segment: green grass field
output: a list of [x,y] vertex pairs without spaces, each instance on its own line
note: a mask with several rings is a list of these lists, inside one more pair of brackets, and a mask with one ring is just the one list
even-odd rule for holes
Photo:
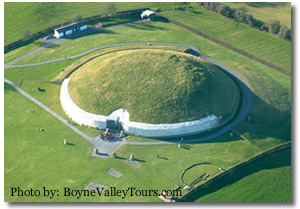
[[291,28],[291,3],[289,2],[244,2],[246,3],[240,2],[224,2],[224,4],[228,5],[234,8],[245,6],[252,14],[255,18],[261,20],[265,22],[267,22],[271,20],[279,20],[281,24],[285,25],[289,28]]
[[[195,5],[193,9],[189,9],[185,11],[176,11],[167,9],[166,11],[162,11],[163,14],[171,18],[195,28],[215,38],[217,38],[245,51],[283,68],[291,72],[291,41],[282,40],[266,32],[260,31],[243,24],[239,23],[232,19],[227,18],[215,13],[214,13]],[[291,17],[290,12],[288,17]]]
[[291,149],[275,153],[251,164],[247,166],[237,170],[213,183],[207,188],[197,194],[197,196],[191,198],[197,198],[195,202],[291,202]]
[[[176,52],[162,50],[144,49],[139,50],[123,51],[105,55],[95,59],[89,62],[78,69],[72,74],[69,89],[70,94],[74,102],[87,112],[91,112],[96,114],[107,115],[113,111],[120,108],[125,108],[130,114],[130,120],[134,121],[152,123],[165,123],[180,122],[198,119],[213,114],[221,116],[226,120],[236,111],[239,105],[239,90],[236,84],[223,72],[216,66],[202,59]],[[131,90],[137,88],[135,92]]]
[[[155,146],[147,146],[147,152],[145,152],[143,146],[123,146],[117,152],[117,156],[127,158],[130,154],[134,154],[141,164],[142,168],[136,169],[131,167],[121,160],[112,158],[102,159],[95,158],[90,156],[91,145],[67,127],[63,125],[50,115],[21,95],[5,85],[5,189],[5,201],[51,201],[50,199],[37,197],[28,198],[24,197],[15,198],[8,195],[11,187],[18,186],[25,189],[30,187],[39,189],[45,186],[51,189],[55,188],[62,191],[64,187],[70,187],[74,189],[82,189],[90,182],[94,182],[119,188],[125,188],[129,186],[136,186],[137,188],[174,189],[180,184],[180,175],[184,168],[195,163],[200,159],[214,163],[219,162],[225,169],[248,158],[260,152],[262,150],[255,145],[250,144],[240,140],[228,141],[228,137],[221,137],[207,143],[202,143],[193,145],[185,144],[181,150],[175,145]],[[100,199],[86,198],[77,199],[60,196],[53,201],[157,201],[160,199],[154,197],[142,198],[135,197],[123,199],[112,198],[114,197]],[[115,179],[107,175],[104,171],[111,167],[121,172],[125,175],[119,179]],[[68,141],[74,145],[67,146],[62,144],[64,139],[68,139]],[[157,152],[165,159],[160,159],[156,158]],[[45,129],[44,133],[39,130],[41,127]],[[34,113],[30,112],[32,108],[36,111]]]
[[[62,191],[64,186],[76,189],[83,189],[89,182],[93,182],[123,189],[132,186],[142,189],[174,189],[180,186],[180,176],[184,169],[193,164],[206,161],[215,164],[227,169],[269,148],[287,141],[291,140],[291,77],[285,75],[261,64],[218,45],[170,23],[154,22],[150,24],[116,27],[100,33],[62,42],[59,46],[43,50],[19,62],[20,63],[29,63],[77,54],[93,47],[114,43],[141,41],[148,42],[165,42],[191,44],[199,48],[201,54],[207,55],[218,60],[233,69],[247,80],[253,93],[253,99],[250,114],[253,119],[251,122],[244,121],[234,128],[245,136],[248,140],[244,140],[237,136],[230,138],[228,133],[209,141],[195,144],[184,144],[181,149],[174,145],[133,146],[129,145],[123,146],[115,152],[121,158],[115,159],[111,158],[103,159],[90,157],[91,145],[82,138],[56,119],[6,85],[4,95],[5,163],[5,201],[152,201],[162,201],[156,197],[131,197],[123,199],[115,197],[101,198],[71,198],[60,196],[52,200],[48,198],[17,198],[9,196],[10,188],[16,186],[23,188],[28,188],[32,187],[40,189],[44,186]],[[205,202],[222,201],[290,201],[291,194],[290,187],[290,152],[285,154],[276,156],[266,160],[261,164],[253,164],[250,171],[243,171],[232,179],[226,179],[223,183],[228,185],[217,190],[213,187],[209,188],[197,201]],[[67,119],[60,106],[59,97],[60,85],[49,83],[62,73],[61,69],[66,69],[81,58],[67,60],[50,64],[24,68],[10,68],[4,70],[4,76],[18,85],[27,92]],[[5,60],[11,60],[35,48],[33,44],[5,54]],[[132,153],[142,166],[136,170],[121,159],[128,158]],[[113,168],[124,174],[118,180],[110,176],[103,171]],[[100,131],[79,126],[82,131],[92,136]],[[182,21],[195,20],[186,12],[182,12]],[[128,140],[147,140],[158,141],[155,139],[146,139],[130,136]],[[63,146],[63,139],[68,139],[74,146]],[[265,48],[272,47],[273,42],[266,38]],[[224,21],[221,17],[214,15],[212,20]],[[219,27],[219,32],[225,36],[230,36]],[[257,30],[253,35],[264,39]],[[37,87],[44,88],[46,92],[38,92]],[[278,48],[284,51],[286,47],[279,44]],[[44,132],[38,131],[40,127],[45,128]],[[203,13],[204,17],[212,14]],[[278,59],[280,54],[273,55]],[[213,32],[217,34],[218,27]],[[156,158],[158,153],[162,158]],[[36,110],[33,114],[30,109]],[[243,188],[249,188],[246,192]]]
[[[101,2],[103,3],[97,2],[87,4],[84,2],[74,2],[70,3],[62,2],[44,2],[40,4],[39,2],[23,2],[17,3],[6,2],[4,9],[4,21],[6,22],[4,30],[5,30],[5,45],[22,38],[22,34],[25,30],[29,29],[31,33],[34,33],[47,28],[54,25],[70,21],[74,15],[81,15],[82,17],[86,17],[96,15],[101,15],[103,8],[109,3]],[[116,3],[118,10],[125,10],[146,7],[141,3]],[[42,15],[37,12],[40,7],[42,7],[43,15]],[[30,29],[25,23],[30,23]]]
[[183,177],[183,182],[186,184],[190,184],[195,180],[201,176],[204,175],[210,175],[206,179],[199,182],[200,184],[208,180],[216,175],[221,172],[220,171],[219,169],[216,165],[208,164],[200,164],[202,165],[197,165],[193,167],[186,171]]
[[[195,45],[199,48],[200,52],[217,59],[241,74],[248,80],[252,89],[256,95],[253,102],[258,104],[261,108],[257,109],[254,105],[251,114],[260,120],[265,119],[259,124],[249,125],[247,123],[241,127],[243,132],[249,135],[251,134],[254,139],[267,137],[271,136],[277,138],[283,137],[286,140],[290,139],[290,121],[291,79],[287,76],[282,74],[254,61],[226,49],[201,37],[191,33],[188,37],[186,35],[187,31],[171,24],[158,22],[156,23],[132,27],[127,26],[110,29],[110,35],[99,34],[90,36],[86,36],[72,41],[65,41],[58,47],[54,49],[46,49],[34,55],[38,62],[41,59],[52,59],[66,53],[70,56],[74,50],[78,53],[95,46],[95,39],[98,45],[107,43],[120,42],[126,42],[125,37],[131,37],[131,41],[145,41],[151,39],[151,41],[163,41],[176,42]],[[23,69],[15,68],[5,70],[5,77],[13,81],[17,78],[22,79],[23,73],[28,73],[28,79],[33,72],[33,77],[37,78],[39,74],[43,77],[53,73],[49,66],[58,65],[54,68],[58,74],[59,70],[69,64],[54,63],[50,65],[44,65]],[[268,82],[267,88],[261,86],[260,83]],[[262,129],[255,126],[268,126],[269,129]],[[279,133],[284,133],[284,137],[282,134],[274,134],[274,130]],[[282,121],[286,121],[285,126],[281,126]],[[269,128],[270,121],[272,125]],[[73,60],[68,61],[70,64]],[[154,36],[157,32],[158,36]]]

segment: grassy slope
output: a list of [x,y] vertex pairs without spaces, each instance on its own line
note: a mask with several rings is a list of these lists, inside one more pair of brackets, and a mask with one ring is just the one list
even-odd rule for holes
[[180,12],[168,9],[162,13],[171,18],[200,30],[213,37],[217,38],[226,42],[236,47],[244,50],[267,61],[279,66],[289,71],[291,70],[291,42],[284,40],[279,39],[266,32],[259,31],[246,25],[241,24],[233,20],[209,11],[198,6],[194,6],[193,10],[181,11]]
[[215,182],[203,191],[199,193],[196,202],[291,202],[291,149],[275,153],[251,164],[246,167],[239,169]]
[[[289,140],[291,133],[290,129],[291,125],[290,107],[291,101],[291,78],[283,74],[238,54],[228,50],[218,45],[174,25],[166,23],[156,22],[157,23],[143,25],[120,27],[113,28],[104,33],[84,37],[70,41],[65,41],[58,47],[54,49],[46,49],[34,55],[30,59],[35,58],[38,62],[41,59],[51,59],[57,57],[61,57],[65,54],[69,55],[78,53],[93,47],[100,45],[119,42],[127,42],[127,36],[132,41],[147,41],[174,42],[194,45],[198,47],[200,52],[212,57],[222,62],[244,76],[248,80],[255,95],[253,103],[258,104],[261,108],[257,109],[255,104],[251,109],[251,114],[255,117],[263,121],[257,124],[242,123],[239,127],[240,131],[246,134],[251,138],[258,139],[258,142],[263,142],[267,138],[272,138]],[[18,76],[22,76],[23,69],[5,69],[5,76],[13,80]],[[45,70],[45,67],[42,65],[37,67],[36,72],[39,73],[37,69]],[[267,81],[268,85],[260,85]],[[287,108],[281,108],[283,103]],[[32,71],[29,67],[27,71]],[[275,102],[270,103],[271,99]],[[282,121],[285,121],[282,127]],[[272,125],[269,125],[270,120]]]
[[[290,140],[291,134],[291,118],[290,114],[291,94],[291,81],[289,77],[208,41],[198,36],[173,25],[162,23],[157,23],[149,25],[117,28],[111,29],[112,33],[105,35],[101,34],[85,37],[69,42],[65,42],[64,48],[57,47],[62,55],[65,49],[69,54],[77,48],[83,50],[95,45],[95,41],[99,44],[103,44],[106,38],[108,43],[117,42],[124,42],[128,36],[131,40],[162,41],[185,43],[197,45],[201,52],[222,62],[243,75],[248,80],[255,95],[250,113],[261,121],[252,123],[242,122],[236,129],[246,135],[251,140],[250,144],[236,139],[229,138],[224,135],[208,142],[192,145],[188,145],[178,151],[177,146],[147,146],[147,152],[140,146],[126,146],[118,150],[117,154],[127,158],[131,154],[147,162],[149,166],[137,171],[120,164],[115,161],[103,161],[99,164],[97,160],[87,161],[75,157],[82,154],[88,156],[88,152],[75,146],[74,154],[70,154],[65,158],[69,159],[67,165],[64,158],[55,158],[55,163],[49,157],[43,161],[47,168],[40,164],[41,160],[37,157],[41,152],[36,155],[26,152],[25,146],[34,147],[40,140],[39,135],[28,135],[24,130],[16,132],[22,129],[13,122],[17,119],[25,124],[32,124],[33,118],[28,118],[25,113],[30,107],[28,102],[22,100],[15,94],[9,96],[5,92],[5,183],[6,191],[8,187],[14,186],[14,182],[21,182],[20,186],[26,187],[29,182],[35,182],[41,187],[45,185],[62,186],[72,185],[72,180],[76,180],[73,188],[82,188],[90,181],[109,185],[112,181],[116,185],[128,186],[133,184],[127,183],[137,181],[136,185],[146,184],[153,185],[156,181],[165,184],[160,188],[174,188],[175,184],[170,183],[169,179],[173,182],[179,181],[179,176],[183,169],[192,164],[203,160],[218,164],[225,169],[261,151],[279,143]],[[38,79],[53,73],[48,66],[39,66],[34,68],[14,69],[5,69],[5,78],[18,81],[22,78],[22,73],[26,72],[28,79],[32,76]],[[124,177],[118,180],[99,173],[110,166],[121,171],[127,171],[126,183],[124,185]],[[31,94],[38,98],[45,98],[45,102],[52,99],[53,94],[48,97],[36,94],[35,85],[30,83],[31,81],[26,81],[23,88],[27,91],[32,89]],[[20,165],[20,169],[11,168],[16,159],[24,159],[24,167],[35,165],[39,167],[38,172],[26,170]],[[56,155],[62,151],[57,145],[46,145],[50,148],[41,154],[53,155],[52,149],[57,150]],[[61,136],[69,131],[57,131],[57,135],[51,139],[59,138],[59,144],[63,142]],[[35,124],[44,124],[46,120],[44,120],[45,114],[36,119]],[[155,160],[157,153],[162,153],[169,160]],[[12,142],[20,142],[18,148],[24,152],[15,152],[16,148]],[[56,52],[42,54],[44,56],[54,56]],[[64,64],[56,66],[57,73]],[[154,201],[158,198],[150,198],[146,200]],[[49,173],[45,178],[41,173]],[[75,136],[66,136],[76,140]],[[52,125],[57,122],[49,120]],[[56,168],[49,171],[48,167]],[[75,144],[81,143],[79,139]],[[261,189],[259,193],[265,193]],[[137,199],[125,199],[128,201]],[[84,172],[85,168],[89,173]],[[97,167],[103,165],[107,167]],[[93,173],[94,169],[98,173]],[[154,180],[149,182],[150,178]]]
[[[40,2],[20,2],[16,3],[12,2],[6,2],[4,9],[5,14],[4,16],[5,26],[4,31],[5,29],[5,45],[22,38],[22,33],[28,29],[31,31],[29,32],[34,33],[54,25],[65,22],[70,21],[74,15],[81,15],[82,17],[86,17],[101,14],[102,9],[107,5],[107,3],[93,2],[95,3],[75,2],[70,3],[64,2],[46,2],[42,3],[44,10],[44,14],[41,22],[40,20],[41,16],[36,12],[38,7],[40,6]],[[142,8],[145,6],[140,3],[130,4],[132,3],[117,3],[118,10],[124,10],[138,8]],[[28,24],[23,23],[31,23],[29,28],[28,28]]]
[[[106,115],[118,108],[124,108],[128,110],[130,114],[130,120],[151,123],[163,123],[178,122],[197,119],[204,117],[211,114],[215,114],[226,119],[234,112],[238,106],[239,98],[239,90],[235,83],[221,71],[216,66],[199,59],[179,53],[156,50],[142,50],[126,51],[105,55],[86,64],[79,69],[72,75],[69,90],[72,98],[80,107],[89,112]],[[137,88],[136,92],[131,90]]]
[[[131,8],[150,7],[153,9],[161,9],[163,13],[171,17],[201,30],[215,37],[225,41],[235,46],[251,53],[288,70],[291,70],[291,43],[287,41],[281,40],[265,32],[259,32],[254,29],[218,15],[219,14],[212,13],[193,4],[193,11],[177,11],[173,10],[174,3],[149,3],[145,4],[137,3],[122,3],[118,5],[119,10]],[[39,18],[32,14],[39,3],[26,3],[27,12],[19,11],[21,7],[24,7],[23,3],[5,3],[5,23],[5,34],[11,34],[5,36],[5,41],[10,37],[14,37],[16,33],[20,33],[19,27],[25,27],[26,24],[16,24],[14,16],[11,14],[21,14],[16,17],[18,18],[22,17],[23,18],[16,23],[22,23],[24,19],[28,22],[33,22],[32,27],[40,27],[45,26],[48,20],[52,25],[57,23],[64,18],[60,17],[57,20],[55,15],[51,16],[49,14],[43,23],[39,23]],[[89,11],[89,14],[98,14],[98,11],[104,6],[103,3],[56,3],[55,4],[51,3],[50,5],[55,5],[54,13],[70,18],[74,14],[82,14]],[[87,10],[81,10],[82,4]],[[281,7],[271,8],[273,9],[277,11]],[[287,13],[290,18],[290,10]]]
[[[209,164],[201,164],[203,165],[198,165],[194,167],[187,170],[183,177],[183,181],[185,184],[189,184],[191,183],[198,178],[204,174],[209,175],[209,177],[205,179],[208,180],[219,173],[221,173],[220,172],[219,168],[215,165]],[[200,184],[204,182],[203,179],[200,183]]]
[[[115,197],[103,198],[82,198],[78,200],[74,198],[62,197],[63,187],[69,187],[73,189],[83,189],[90,181],[110,186],[115,186],[119,189],[125,189],[130,186],[134,186],[139,189],[175,189],[180,183],[179,177],[184,168],[201,160],[219,164],[225,169],[261,151],[259,147],[234,138],[229,141],[227,137],[220,137],[208,143],[202,143],[193,145],[185,144],[181,150],[176,145],[152,146],[147,146],[147,153],[142,146],[123,146],[117,152],[117,156],[126,158],[133,153],[142,166],[138,169],[133,168],[119,159],[102,159],[90,157],[90,144],[43,110],[18,93],[5,85],[5,170],[5,201],[50,201],[50,199],[42,197],[12,197],[8,195],[11,187],[42,189],[43,185],[50,189],[59,189],[61,195],[52,201],[160,201],[155,197],[130,197],[123,200]],[[104,171],[111,167],[125,174],[119,180],[107,175]],[[63,139],[68,139],[74,146],[63,146]],[[158,152],[164,159],[156,158]],[[44,132],[39,131],[40,126],[44,128]],[[34,113],[29,111],[34,108]]]
[[261,20],[265,22],[267,22],[271,20],[279,20],[281,24],[285,25],[289,28],[291,28],[291,3],[289,2],[244,2],[246,3],[238,2],[224,2],[224,4],[228,5],[234,8],[245,6],[252,14],[255,18]]

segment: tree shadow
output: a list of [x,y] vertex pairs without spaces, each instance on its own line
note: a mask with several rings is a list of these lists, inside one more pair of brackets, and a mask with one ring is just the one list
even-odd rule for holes
[[16,90],[6,83],[4,83],[4,94],[6,94],[10,92],[11,91],[16,91]]
[[246,2],[244,3],[248,5],[248,6],[257,8],[270,7],[274,8],[283,6],[287,3],[283,2]]
[[128,27],[138,30],[146,30],[150,31],[161,30],[167,30],[163,27],[157,26],[155,26],[151,24],[131,24],[133,25],[128,25]]
[[60,44],[56,44],[52,43],[53,44],[49,43],[51,44],[47,43],[46,44],[42,46],[45,48],[49,48],[53,49],[61,47],[60,46]]
[[206,186],[201,188],[202,189],[198,191],[185,198],[180,200],[186,202],[193,202],[201,197],[206,195],[211,194],[227,186],[231,185],[248,176],[252,174],[256,173],[260,171],[273,169],[282,167],[287,166],[291,166],[291,149],[286,149],[272,154],[258,160],[250,164],[240,168],[218,179]]
[[104,29],[100,29],[88,28],[87,30],[79,32],[80,33],[73,34],[69,36],[63,37],[63,38],[68,40],[72,40],[83,37],[88,36],[96,35],[101,34],[117,34],[117,32],[112,31],[108,29],[102,28]]

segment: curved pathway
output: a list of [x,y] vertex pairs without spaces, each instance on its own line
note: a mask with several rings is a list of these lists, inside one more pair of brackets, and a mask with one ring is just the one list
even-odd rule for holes
[[[11,82],[5,79],[6,84],[7,83],[19,92],[40,106],[55,117],[71,128],[77,133],[93,144],[93,148],[98,148],[100,153],[103,149],[104,157],[111,153],[124,144],[133,145],[153,145],[172,144],[180,142],[174,140],[174,141],[140,142],[130,141],[118,140],[114,142],[106,142],[86,135],[82,132],[73,126],[67,123],[67,121],[44,105],[19,88]],[[198,138],[194,139],[190,139],[184,140],[184,143],[195,143],[215,138],[225,133],[245,119],[250,109],[252,98],[252,93],[246,80],[232,69],[226,66],[220,62],[212,58],[205,56],[200,56],[207,60],[212,62],[222,68],[236,78],[240,85],[242,89],[244,98],[242,109],[237,117],[232,121],[226,125],[220,130],[208,136]],[[112,44],[96,47],[76,55],[70,56],[66,59],[73,59],[87,54],[96,50],[102,49],[110,47],[132,45],[145,45],[149,43],[143,42],[136,42],[132,43],[120,43]],[[20,65],[14,65],[6,64],[4,68],[21,67],[25,67],[41,65],[65,60],[65,58],[59,58],[55,59],[37,63],[26,64]],[[186,47],[192,49],[200,54],[200,53],[197,47],[190,45],[174,43],[169,43],[151,42],[151,45],[158,45],[177,46]]]

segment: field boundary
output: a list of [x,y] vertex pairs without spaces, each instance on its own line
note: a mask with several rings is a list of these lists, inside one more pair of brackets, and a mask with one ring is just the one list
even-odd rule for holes
[[[72,21],[68,21],[66,22],[51,26],[45,29],[39,31],[30,35],[26,40],[22,39],[15,41],[4,46],[4,53],[6,53],[12,50],[23,46],[38,39],[39,38],[44,36],[52,31],[56,28],[62,27],[67,25],[72,24]],[[117,12],[115,16],[113,17],[118,16],[132,14],[137,14],[149,8],[137,8],[139,9],[127,10]],[[100,18],[105,18],[104,16],[100,15],[94,15],[96,16],[91,16],[83,18],[82,19],[81,21],[94,22],[92,21],[100,20]]]
[[210,40],[224,47],[240,54],[254,60],[258,62],[274,69],[286,75],[291,76],[291,72],[288,71],[276,65],[258,57],[251,54],[228,43],[213,37],[196,29],[192,27],[175,20],[168,17],[164,15],[156,13],[159,17],[163,18],[176,25],[186,29],[209,40]]
[[215,181],[229,174],[238,169],[246,166],[264,157],[274,153],[280,151],[287,149],[291,147],[291,141],[289,141],[271,148],[253,157],[234,166],[217,175],[206,182],[202,184],[191,190],[178,199],[178,202],[184,202],[188,200],[190,196],[192,196],[196,193],[203,188],[208,186]]

